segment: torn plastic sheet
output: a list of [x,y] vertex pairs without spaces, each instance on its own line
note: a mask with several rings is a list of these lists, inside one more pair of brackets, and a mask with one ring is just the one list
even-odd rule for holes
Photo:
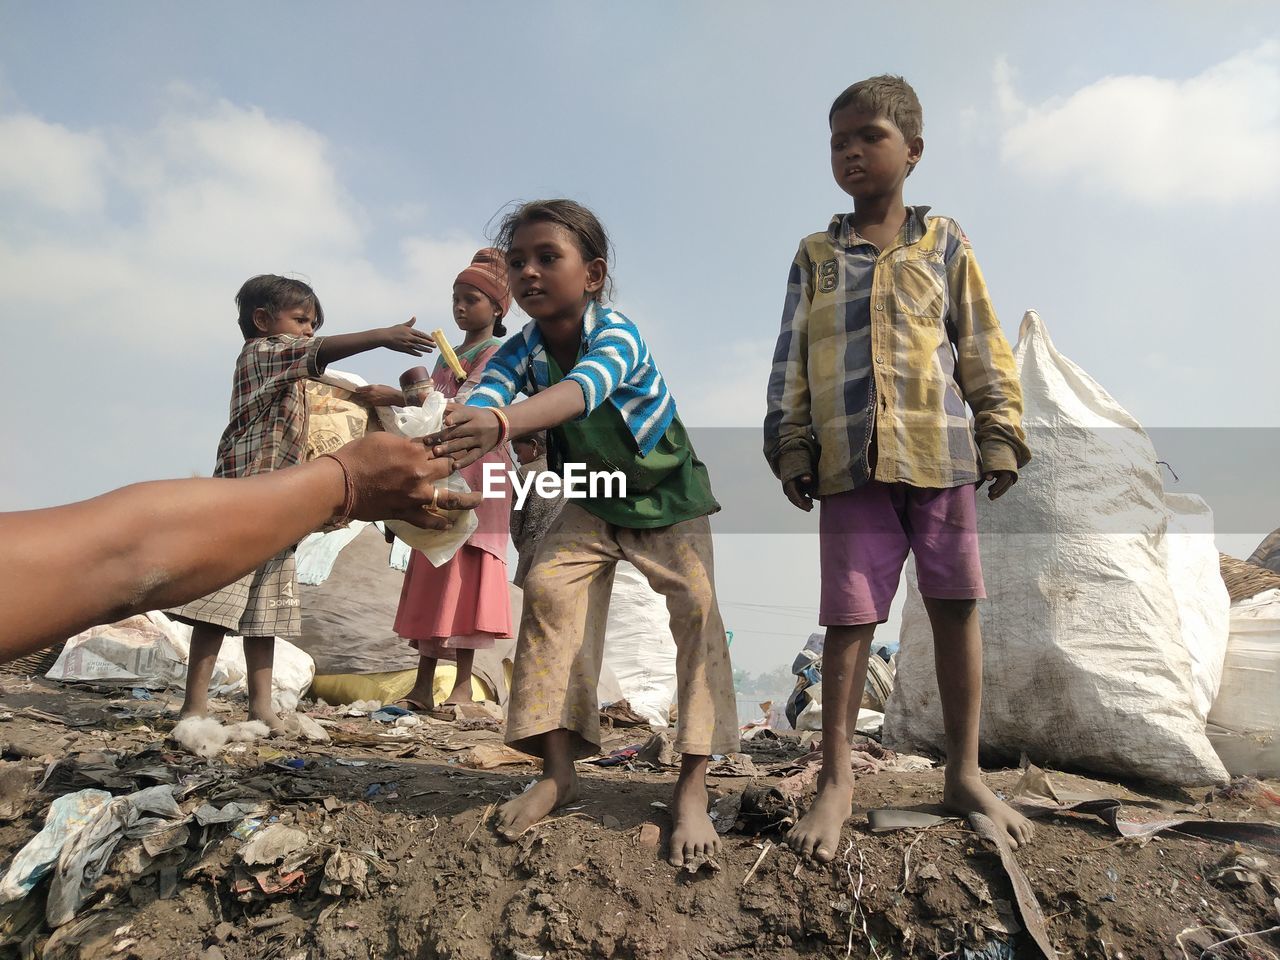
[[159,785],[109,800],[101,806],[94,817],[62,849],[50,888],[46,910],[46,920],[54,929],[74,918],[102,875],[121,838],[142,839],[156,832],[170,829],[176,820],[186,821],[175,799],[173,785]]

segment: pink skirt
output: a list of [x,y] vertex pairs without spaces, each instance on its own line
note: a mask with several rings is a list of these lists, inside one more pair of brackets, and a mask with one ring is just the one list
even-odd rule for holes
[[418,552],[413,550],[405,577],[394,629],[424,656],[452,658],[456,649],[483,649],[493,647],[495,637],[512,637],[510,604],[505,562],[487,551],[466,543],[449,563],[437,568]]

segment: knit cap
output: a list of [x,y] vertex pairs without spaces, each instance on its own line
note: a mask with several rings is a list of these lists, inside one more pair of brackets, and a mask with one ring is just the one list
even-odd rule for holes
[[480,250],[475,254],[470,265],[458,274],[455,283],[468,284],[478,289],[498,304],[504,318],[509,311],[511,299],[507,276],[507,269],[502,253],[495,248],[489,247]]

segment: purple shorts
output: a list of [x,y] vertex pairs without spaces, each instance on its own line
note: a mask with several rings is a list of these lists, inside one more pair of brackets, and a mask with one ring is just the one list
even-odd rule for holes
[[924,597],[944,599],[983,599],[985,595],[976,527],[976,484],[946,489],[915,488],[904,484],[872,481],[859,489],[824,497],[819,506],[821,593],[819,621],[822,626],[845,626],[885,622],[909,551],[914,553],[920,591]]

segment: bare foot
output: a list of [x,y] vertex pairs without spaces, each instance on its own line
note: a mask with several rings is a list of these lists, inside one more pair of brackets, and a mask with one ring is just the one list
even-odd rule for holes
[[265,705],[255,705],[251,701],[248,712],[248,719],[266,724],[272,737],[289,735],[289,729],[284,720],[271,708],[270,704]]
[[838,850],[841,833],[844,823],[851,817],[853,785],[852,781],[837,782],[820,780],[817,794],[809,810],[787,834],[786,845],[802,857],[808,857],[820,863],[828,863],[834,858]]
[[668,863],[679,868],[695,857],[710,858],[720,853],[722,845],[708,814],[709,795],[702,777],[682,776],[674,791],[672,813],[674,826],[670,841]]
[[498,812],[497,832],[506,839],[514,841],[525,831],[557,808],[578,799],[579,787],[576,772],[572,771],[562,779],[550,776],[545,776],[519,796],[502,805]]
[[947,777],[944,789],[943,805],[950,811],[959,814],[982,813],[993,821],[999,829],[1006,831],[1014,849],[1032,840],[1034,827],[1030,820],[1017,812],[997,797],[977,775],[961,775],[954,778]]

